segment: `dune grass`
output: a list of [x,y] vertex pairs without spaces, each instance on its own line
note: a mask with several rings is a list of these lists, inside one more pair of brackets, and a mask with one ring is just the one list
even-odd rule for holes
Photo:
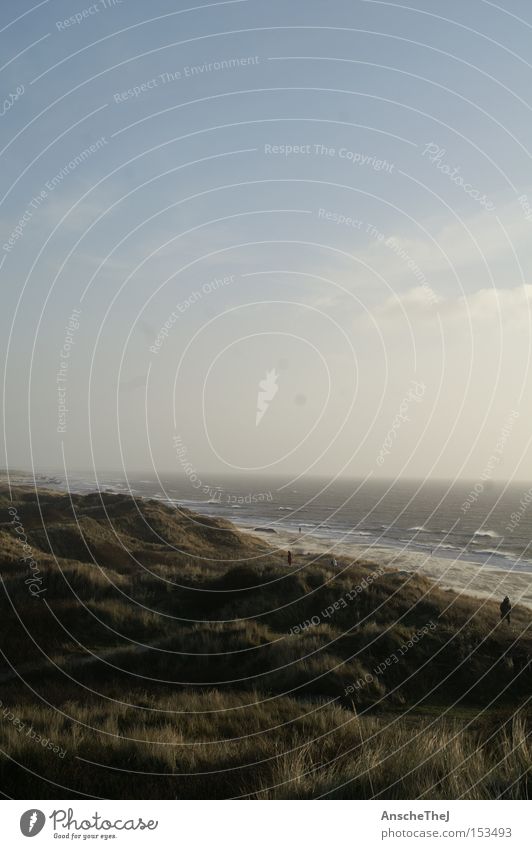
[[[126,496],[67,496],[41,492],[38,505],[33,492],[15,489],[13,501],[0,489],[0,566],[3,584],[0,619],[3,664],[0,673],[0,771],[2,792],[16,798],[100,797],[111,798],[529,798],[531,775],[530,742],[531,643],[529,610],[515,607],[511,627],[500,623],[496,601],[481,601],[440,589],[424,577],[381,570],[375,563],[355,562],[335,574],[325,558],[302,555],[287,574],[284,559],[254,537],[241,534],[229,523],[175,510],[154,502],[136,504]],[[6,508],[14,503],[46,593],[33,599],[24,581],[29,571]]]

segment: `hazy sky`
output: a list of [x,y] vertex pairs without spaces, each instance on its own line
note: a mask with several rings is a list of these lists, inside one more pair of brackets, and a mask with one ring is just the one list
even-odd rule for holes
[[1,73],[1,339],[5,376],[5,450],[11,467],[54,467],[113,469],[252,471],[385,476],[531,478],[532,164],[531,160],[532,8],[525,0],[397,3],[354,0],[243,0],[221,3],[114,1],[7,0],[0,5]]

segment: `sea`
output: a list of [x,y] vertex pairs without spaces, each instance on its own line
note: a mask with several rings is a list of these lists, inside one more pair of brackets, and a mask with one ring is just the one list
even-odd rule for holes
[[[370,557],[373,549],[392,548],[456,560],[466,560],[493,569],[532,573],[532,484],[522,483],[419,481],[398,481],[307,478],[286,478],[238,476],[159,476],[147,473],[128,475],[113,473],[98,475],[82,473],[65,477],[55,472],[26,476],[25,482],[80,493],[102,491],[131,494],[135,498],[160,500],[178,510],[182,507],[210,516],[226,518],[245,529],[268,531],[273,544],[277,532],[297,533],[299,539],[316,538],[331,545],[351,543],[362,546]],[[18,477],[11,478],[13,484],[21,482]]]

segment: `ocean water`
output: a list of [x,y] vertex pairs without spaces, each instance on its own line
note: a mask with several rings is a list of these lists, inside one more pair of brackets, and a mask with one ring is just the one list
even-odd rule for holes
[[[68,487],[77,492],[100,490],[130,493],[137,498],[155,498],[176,507],[182,506],[204,514],[226,518],[245,528],[269,528],[275,541],[274,531],[297,532],[331,542],[352,543],[366,547],[369,557],[373,548],[388,546],[406,551],[424,552],[440,558],[461,559],[483,564],[488,568],[532,572],[532,486],[528,484],[423,482],[407,481],[374,481],[339,480],[333,482],[317,478],[291,480],[269,477],[232,477],[190,480],[182,476],[155,477],[148,474],[127,477],[110,473],[96,480],[92,475],[69,476]],[[51,479],[53,487],[64,489],[68,486],[59,474],[52,478],[42,475],[41,486]]]

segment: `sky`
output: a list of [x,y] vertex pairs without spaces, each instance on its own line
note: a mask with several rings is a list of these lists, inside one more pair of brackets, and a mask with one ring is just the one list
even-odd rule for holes
[[1,3],[0,216],[1,345],[3,370],[3,462],[11,468],[119,470],[185,474],[191,468],[211,473],[529,480],[531,476],[532,176],[531,166],[532,10],[526,0],[400,3],[371,0],[235,0],[212,3],[112,0],[70,2],[11,0]]

